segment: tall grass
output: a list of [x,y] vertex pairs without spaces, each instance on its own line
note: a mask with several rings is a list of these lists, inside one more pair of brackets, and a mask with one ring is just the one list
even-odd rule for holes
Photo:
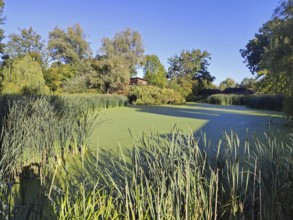
[[202,101],[210,104],[227,105],[245,105],[248,107],[257,109],[274,110],[279,111],[283,110],[283,105],[284,97],[280,95],[249,95],[229,94],[216,94],[209,96]]
[[293,136],[290,134],[286,142],[268,134],[264,142],[254,138],[241,143],[235,132],[225,133],[216,145],[211,145],[207,136],[197,137],[191,132],[185,133],[175,128],[165,136],[154,134],[145,135],[133,147],[126,149],[119,147],[116,155],[97,146],[96,151],[88,149],[87,134],[92,131],[96,121],[96,114],[92,111],[77,107],[74,102],[70,104],[56,97],[16,96],[12,97],[4,96],[1,100],[1,117],[0,196],[0,218],[5,219],[290,219],[293,214],[293,149]]
[[[90,132],[99,123],[96,119],[98,115],[97,109],[111,107],[122,106],[126,104],[126,97],[114,96],[59,96],[28,96],[6,95],[0,97],[0,191],[1,202],[0,205],[0,213],[8,216],[7,218],[11,219],[13,215],[18,216],[26,215],[31,216],[32,210],[36,209],[41,213],[44,207],[35,207],[51,198],[52,189],[56,175],[56,162],[66,164],[66,159],[68,154],[79,154],[87,149]],[[30,180],[36,178],[37,185],[37,194],[40,194],[41,201],[27,201],[32,199],[24,193],[27,184]],[[26,203],[31,205],[30,211],[22,204]]]
[[[293,179],[292,144],[292,138],[288,144],[276,140],[273,136],[268,135],[265,143],[257,140],[241,143],[236,134],[232,132],[223,134],[223,137],[216,146],[210,146],[205,135],[200,139],[195,139],[192,133],[183,133],[176,129],[163,138],[157,135],[144,136],[139,143],[132,148],[130,152],[126,152],[119,148],[120,153],[118,156],[102,150],[97,154],[91,153],[87,154],[85,163],[76,160],[75,169],[80,171],[71,177],[76,181],[69,180],[66,185],[71,186],[57,196],[55,202],[55,214],[60,218],[68,215],[68,219],[77,219],[83,216],[89,219],[107,218],[116,219],[290,219],[293,213],[292,203],[293,187],[291,183]],[[75,189],[73,194],[67,191],[71,189]],[[72,186],[72,182],[80,183]],[[78,211],[73,207],[79,207]]]

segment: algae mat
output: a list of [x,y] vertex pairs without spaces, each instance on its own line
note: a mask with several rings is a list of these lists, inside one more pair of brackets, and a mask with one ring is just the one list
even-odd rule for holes
[[205,133],[211,141],[211,143],[216,143],[221,138],[224,131],[236,131],[241,140],[255,135],[262,136],[267,132],[278,131],[283,134],[288,133],[290,129],[287,124],[283,114],[279,112],[250,109],[243,106],[223,106],[198,103],[189,103],[185,105],[173,106],[131,106],[120,108],[105,109],[100,112],[97,123],[98,125],[95,129],[91,137],[91,148],[98,146],[116,151],[118,145],[125,147],[130,147],[141,138],[143,134],[156,133],[161,135],[168,134],[174,126],[184,131],[192,131],[194,135],[200,138],[201,134]]

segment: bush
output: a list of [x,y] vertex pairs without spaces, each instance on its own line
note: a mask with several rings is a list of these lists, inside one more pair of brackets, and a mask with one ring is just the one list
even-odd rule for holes
[[243,95],[229,94],[214,94],[216,95],[212,95],[206,98],[204,101],[210,104],[227,105],[245,105],[248,97],[247,95]]
[[247,106],[247,107],[259,109],[273,110],[280,111],[284,108],[283,107],[284,96],[280,95],[255,95],[249,97],[246,104]]
[[57,98],[61,98],[64,103],[65,103],[76,106],[73,108],[81,108],[89,110],[96,110],[106,108],[119,107],[126,106],[128,102],[128,98],[126,96],[122,95],[118,95],[90,94],[70,94],[66,95],[62,95]]
[[293,116],[293,96],[287,96],[284,100],[283,105],[283,109],[286,114],[289,118],[292,118]]
[[165,88],[161,89],[157,87],[153,86],[131,86],[129,91],[128,96],[130,103],[141,105],[149,105],[170,104],[180,104],[185,103],[185,100],[182,95],[172,89],[167,89]]
[[[227,94],[215,94],[203,99],[203,102],[206,102],[210,104],[227,105],[246,105],[247,107],[259,109],[271,110],[280,111],[283,109],[283,105],[284,97],[280,95],[247,95]],[[288,99],[287,104],[288,102],[288,106],[286,111],[289,112],[293,108],[290,108],[290,99]]]

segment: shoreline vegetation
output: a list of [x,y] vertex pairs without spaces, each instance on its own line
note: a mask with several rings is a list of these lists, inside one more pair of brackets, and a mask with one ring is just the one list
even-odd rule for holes
[[64,96],[1,96],[1,134],[0,138],[1,150],[0,166],[1,194],[0,214],[2,219],[18,219],[22,218],[33,219],[120,219],[209,219],[252,218],[275,219],[281,217],[283,220],[292,216],[292,186],[293,176],[292,147],[293,143],[292,134],[288,133],[286,142],[269,133],[266,134],[266,140],[261,140],[256,137],[241,141],[235,132],[224,133],[217,143],[210,145],[208,136],[204,134],[198,138],[191,132],[182,131],[176,127],[164,136],[155,133],[142,136],[137,142],[127,148],[120,146],[116,155],[98,146],[92,149],[88,147],[89,138],[99,120],[97,109],[126,105],[124,96],[105,96],[102,104],[97,102],[97,96],[75,98]]

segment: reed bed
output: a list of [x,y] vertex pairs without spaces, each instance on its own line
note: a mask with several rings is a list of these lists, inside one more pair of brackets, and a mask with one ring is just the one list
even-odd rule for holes
[[[144,137],[128,151],[119,147],[119,154],[112,154],[106,151],[88,152],[83,160],[75,161],[74,165],[76,172],[66,184],[66,190],[59,193],[54,202],[55,206],[55,214],[60,219],[199,219],[290,219],[293,214],[292,157],[292,139],[287,143],[278,140],[273,136],[267,135],[266,142],[261,142],[257,139],[241,143],[235,133],[224,133],[222,138],[216,146],[210,145],[205,135],[198,139],[194,137],[192,132],[187,134],[175,129],[163,137],[153,134]],[[73,189],[74,194],[68,192]]]
[[1,104],[0,173],[0,219],[7,219],[203,219],[290,219],[293,215],[293,135],[288,133],[288,141],[277,139],[275,135],[267,134],[266,140],[261,141],[256,138],[241,142],[235,132],[225,133],[219,142],[213,145],[204,134],[196,138],[192,132],[185,133],[175,128],[169,133],[164,135],[152,134],[144,135],[136,144],[126,149],[119,146],[115,154],[97,146],[96,150],[88,150],[88,135],[92,132],[97,121],[97,111],[76,107],[75,99],[72,104],[56,97],[31,96],[27,97],[11,97],[5,96],[0,99]]

